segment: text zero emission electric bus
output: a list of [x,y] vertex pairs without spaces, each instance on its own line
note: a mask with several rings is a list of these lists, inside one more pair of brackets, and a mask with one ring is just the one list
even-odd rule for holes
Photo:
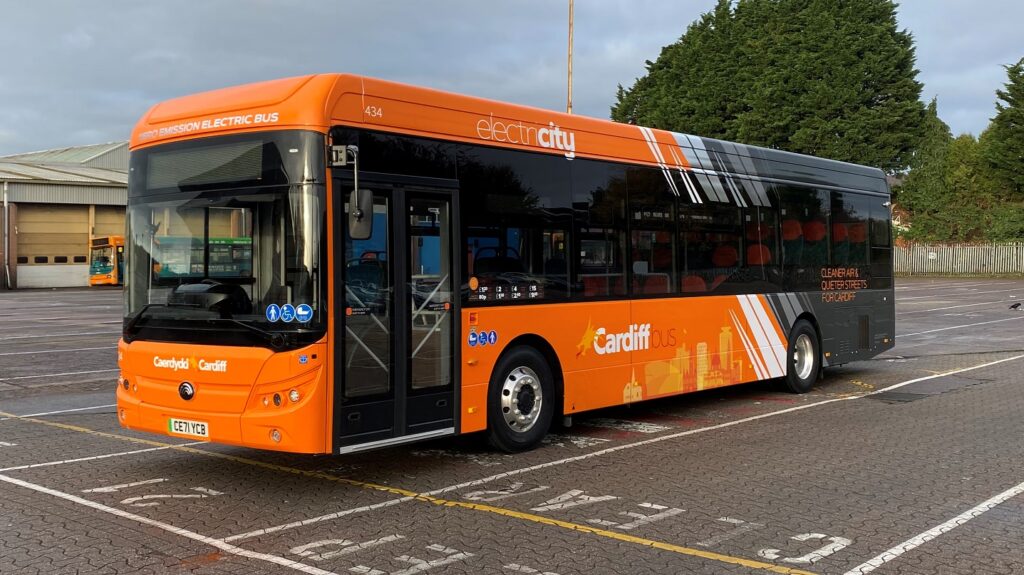
[[125,320],[119,350],[118,418],[128,428],[265,449],[307,453],[341,453],[483,430],[497,448],[512,451],[536,446],[555,418],[600,408],[747,382],[777,378],[794,393],[808,391],[823,367],[871,357],[895,345],[888,186],[878,169],[457,95],[351,75],[326,74],[278,80],[179,98],[153,106],[132,132],[129,191]]

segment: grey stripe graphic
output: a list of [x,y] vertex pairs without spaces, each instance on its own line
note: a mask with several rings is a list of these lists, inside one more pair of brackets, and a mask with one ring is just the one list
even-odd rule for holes
[[[693,172],[698,182],[704,189],[709,198],[723,203],[729,201],[719,183],[704,172],[713,172],[714,168],[707,154],[703,143],[699,137],[682,134],[675,134],[678,143],[680,137],[686,141],[685,145],[689,147],[691,154],[686,155],[691,164],[699,168]],[[679,145],[683,147],[683,141]]]

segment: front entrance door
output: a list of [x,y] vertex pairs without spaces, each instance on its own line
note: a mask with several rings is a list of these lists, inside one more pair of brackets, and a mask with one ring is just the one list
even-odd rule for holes
[[[373,232],[367,240],[353,240],[346,231],[348,204],[338,211],[341,236],[335,297],[337,328],[335,333],[336,415],[337,450],[341,453],[454,433],[456,406],[454,369],[456,316],[453,276],[453,221],[451,192],[373,183],[367,186],[374,191]],[[348,189],[337,182],[335,189]]]

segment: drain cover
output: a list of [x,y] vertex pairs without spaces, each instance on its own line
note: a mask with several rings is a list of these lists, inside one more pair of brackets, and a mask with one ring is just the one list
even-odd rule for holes
[[868,396],[872,399],[888,403],[907,403],[928,397],[934,394],[891,391]]

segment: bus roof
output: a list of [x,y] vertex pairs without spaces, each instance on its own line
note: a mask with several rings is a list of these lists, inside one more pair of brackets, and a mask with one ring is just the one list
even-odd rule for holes
[[512,148],[586,158],[658,166],[667,173],[694,168],[709,173],[722,172],[888,193],[884,175],[880,169],[803,155],[490,100],[348,74],[320,74],[260,82],[176,98],[153,106],[132,130],[131,149],[191,138],[267,129],[305,129],[325,133],[333,126],[339,125],[432,138]]

